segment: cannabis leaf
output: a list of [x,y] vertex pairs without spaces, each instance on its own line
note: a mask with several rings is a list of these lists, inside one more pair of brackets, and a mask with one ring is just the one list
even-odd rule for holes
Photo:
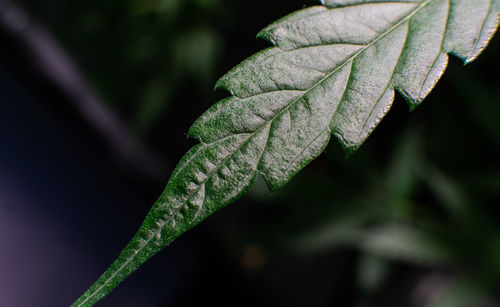
[[278,189],[325,149],[333,133],[348,153],[354,152],[370,134],[391,107],[396,90],[406,98],[412,108],[418,106],[434,87],[446,68],[450,52],[467,62],[473,61],[485,47],[497,27],[500,10],[500,0],[400,0],[391,2],[378,0],[323,0],[322,5],[304,9],[275,22],[260,32],[258,36],[271,42],[274,46],[251,57],[229,72],[215,86],[229,92],[232,96],[219,102],[196,121],[189,131],[190,136],[198,139],[201,143],[189,151],[181,161],[172,175],[165,190],[151,210],[141,228],[112,265],[100,278],[73,306],[90,306],[103,297],[147,260],[185,232],[218,210],[240,197],[253,183],[260,173],[272,190]]

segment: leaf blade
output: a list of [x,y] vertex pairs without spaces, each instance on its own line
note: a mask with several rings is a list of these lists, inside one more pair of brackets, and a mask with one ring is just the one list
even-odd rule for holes
[[[108,293],[143,263],[182,234],[221,208],[238,198],[251,186],[258,175],[262,175],[271,189],[275,190],[285,184],[301,169],[320,154],[334,134],[348,153],[354,152],[364,142],[391,107],[396,89],[403,94],[413,108],[419,105],[438,81],[446,68],[449,53],[457,55],[467,63],[475,59],[484,48],[498,26],[499,0],[483,0],[471,13],[472,0],[371,1],[361,0],[324,0],[323,5],[307,8],[281,19],[262,30],[258,36],[269,40],[274,46],[253,56],[222,77],[215,87],[227,90],[232,96],[218,103],[198,119],[189,131],[189,135],[201,141],[181,161],[171,177],[163,194],[155,204],[138,232],[110,268],[73,306],[90,306]],[[465,19],[470,13],[475,18]]]

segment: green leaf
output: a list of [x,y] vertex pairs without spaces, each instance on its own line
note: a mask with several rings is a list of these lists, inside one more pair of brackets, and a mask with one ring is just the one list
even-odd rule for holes
[[271,190],[276,190],[285,184],[302,168],[322,153],[332,134],[336,136],[349,155],[353,153],[371,133],[391,107],[396,90],[402,94],[414,109],[428,95],[445,70],[449,53],[455,54],[467,63],[475,59],[487,44],[498,25],[500,0],[427,0],[415,1],[323,0],[323,5],[304,9],[277,21],[260,32],[258,36],[271,42],[274,46],[251,57],[232,70],[217,83],[217,87],[228,91],[232,95],[207,111],[190,129],[189,134],[201,143],[188,152],[172,175],[164,192],[151,210],[141,228],[114,263],[73,306],[90,306],[107,294],[148,259],[172,242],[176,238],[215,212],[238,198],[252,185],[259,174],[264,178]]

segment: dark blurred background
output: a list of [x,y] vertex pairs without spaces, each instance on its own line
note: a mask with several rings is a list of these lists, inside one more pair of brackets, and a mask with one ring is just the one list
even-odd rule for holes
[[[108,267],[140,225],[146,213],[164,187],[179,158],[196,142],[185,137],[189,126],[200,114],[225,94],[211,91],[218,77],[267,44],[254,38],[257,31],[281,16],[316,2],[311,1],[189,0],[28,0],[12,2],[0,0],[0,306],[19,307],[69,306]],[[258,182],[249,194],[189,232],[141,268],[97,306],[353,306],[500,307],[500,119],[499,61],[500,41],[497,37],[477,62],[465,67],[454,57],[445,76],[421,107],[410,114],[401,96],[396,99],[393,109],[359,152],[347,160],[339,145],[333,140],[326,152],[277,193],[269,193],[263,182]]]

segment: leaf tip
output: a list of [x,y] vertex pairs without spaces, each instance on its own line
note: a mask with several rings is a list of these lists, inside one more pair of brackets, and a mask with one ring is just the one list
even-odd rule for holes
[[265,40],[275,46],[276,44],[276,40],[274,37],[274,36],[270,30],[270,27],[267,27],[263,29],[257,34],[256,38]]
[[204,127],[202,118],[200,118],[191,125],[191,126],[188,130],[187,134],[186,134],[188,138],[192,138],[198,140],[199,142],[203,142],[204,141],[203,136],[206,132],[206,130]]
[[331,133],[336,137],[342,148],[345,154],[345,158],[347,159],[351,157],[361,147],[362,141],[361,142],[357,143],[348,142],[341,133],[335,131]]
[[214,91],[220,90],[227,91],[228,91],[228,88],[227,83],[224,77],[223,77],[217,81],[214,87]]
[[423,100],[422,98],[418,98],[418,99],[415,98],[406,91],[405,89],[401,88],[395,88],[400,95],[404,98],[408,105],[410,109],[410,112],[414,111],[419,106],[420,106]]
[[420,103],[409,103],[409,111],[412,112],[416,110],[420,105]]
[[261,172],[260,175],[263,179],[266,184],[267,187],[270,192],[275,192],[281,188],[287,183],[289,178],[288,179],[282,178],[278,176],[275,176]]
[[352,157],[358,150],[361,146],[361,144],[358,144],[354,145],[348,145],[346,146],[342,145],[343,148],[345,153],[345,159],[348,159]]
[[278,191],[281,187],[281,185],[277,185],[268,183],[267,186],[270,192],[274,193],[274,192]]
[[197,139],[197,137],[200,135],[198,127],[194,124],[196,124],[195,122],[188,130],[188,131],[186,135],[188,138],[192,138]]
[[482,48],[480,51],[476,52],[476,53],[466,57],[462,58],[464,66],[466,66],[477,60],[482,51]]
[[216,83],[214,87],[214,91],[220,90],[225,92],[231,95],[231,96],[235,96],[235,94],[233,90],[232,89],[231,79],[230,76],[232,72],[233,71],[230,71],[219,79]]

